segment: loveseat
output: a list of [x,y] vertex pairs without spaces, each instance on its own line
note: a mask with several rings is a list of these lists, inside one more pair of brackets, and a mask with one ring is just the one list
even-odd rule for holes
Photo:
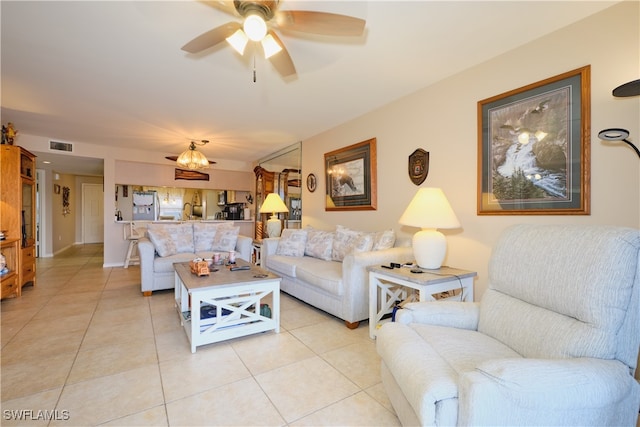
[[233,222],[218,223],[200,222],[186,222],[165,224],[153,223],[148,225],[145,236],[138,240],[138,249],[140,257],[141,283],[141,290],[145,296],[150,296],[153,291],[174,288],[175,284],[174,263],[190,261],[197,257],[205,259],[210,259],[217,252],[224,255],[230,251],[236,251],[236,257],[251,262],[252,239],[246,236],[239,235],[239,227],[233,225]]
[[391,262],[402,263],[412,261],[413,255],[409,242],[396,242],[396,236],[393,230],[371,233],[354,230],[339,225],[334,232],[319,230],[310,227],[296,230],[285,229],[280,238],[268,238],[263,240],[261,255],[261,266],[281,276],[281,290],[305,302],[345,321],[346,326],[352,329],[357,327],[360,321],[368,318],[368,277],[367,266],[387,264]]
[[396,313],[396,322],[386,323],[377,333],[377,348],[381,358],[381,379],[390,401],[403,425],[635,426],[640,405],[640,384],[634,379],[640,342],[640,230],[609,226],[563,225],[526,225],[511,226],[503,233],[493,251],[489,264],[488,287],[480,302],[434,302],[410,303]]

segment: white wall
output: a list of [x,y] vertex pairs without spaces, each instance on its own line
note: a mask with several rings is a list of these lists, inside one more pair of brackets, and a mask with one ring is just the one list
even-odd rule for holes
[[[640,97],[614,99],[611,90],[623,83],[640,78],[640,2],[624,2],[586,19],[459,74],[303,142],[303,182],[309,173],[315,173],[320,182],[314,194],[303,188],[303,226],[331,229],[338,224],[369,231],[393,228],[403,237],[408,237],[418,229],[400,226],[397,221],[418,188],[408,179],[408,156],[418,147],[430,152],[430,172],[422,187],[442,187],[462,224],[461,230],[442,230],[448,238],[448,254],[445,264],[478,272],[475,288],[477,301],[487,286],[487,264],[491,249],[501,231],[509,225],[517,223],[560,223],[611,224],[640,228],[640,160],[629,146],[607,146],[596,137],[600,129],[620,126],[631,131],[631,141],[640,146]],[[476,211],[477,169],[477,101],[591,64],[591,216],[477,216]],[[378,173],[378,209],[374,211],[325,212],[324,153],[368,139],[377,137]]]

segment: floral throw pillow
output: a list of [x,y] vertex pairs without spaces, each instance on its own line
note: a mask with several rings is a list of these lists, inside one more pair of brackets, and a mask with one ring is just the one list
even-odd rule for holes
[[361,252],[370,251],[373,246],[373,234],[352,230],[344,226],[338,225],[335,233],[332,250],[332,260],[342,262],[345,256],[354,252]]
[[388,249],[392,248],[395,244],[396,237],[395,232],[392,228],[391,230],[380,231],[375,233],[374,237],[374,241],[373,250],[375,251]]
[[199,222],[193,223],[193,233],[195,252],[212,251],[214,239],[217,231],[221,229],[229,229],[233,227],[234,223],[231,221],[224,223],[213,223]]
[[307,229],[307,240],[304,253],[307,256],[318,258],[323,260],[332,261],[332,252],[334,236],[333,232],[317,230],[309,227]]
[[212,250],[224,252],[231,251],[235,250],[236,245],[240,227],[234,227],[222,228],[217,230],[212,244]]
[[281,237],[276,250],[276,255],[299,257],[304,256],[307,239],[307,231],[298,229],[284,229],[281,235]]
[[155,228],[149,227],[147,231],[147,235],[154,246],[156,251],[160,257],[164,257],[176,254],[177,253],[177,249],[173,240],[170,234],[163,228]]

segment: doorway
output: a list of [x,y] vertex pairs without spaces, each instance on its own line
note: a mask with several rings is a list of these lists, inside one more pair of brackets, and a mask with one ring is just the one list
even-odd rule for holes
[[83,207],[82,214],[82,239],[83,243],[104,243],[104,232],[103,203],[104,197],[102,184],[94,184],[82,183],[82,203]]

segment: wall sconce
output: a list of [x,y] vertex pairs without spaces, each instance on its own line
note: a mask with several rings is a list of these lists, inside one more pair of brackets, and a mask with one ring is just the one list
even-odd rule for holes
[[611,128],[609,129],[605,129],[599,132],[598,137],[603,140],[610,141],[621,141],[627,144],[635,150],[636,154],[640,157],[640,150],[632,143],[626,139],[630,134],[628,130],[619,128]]

